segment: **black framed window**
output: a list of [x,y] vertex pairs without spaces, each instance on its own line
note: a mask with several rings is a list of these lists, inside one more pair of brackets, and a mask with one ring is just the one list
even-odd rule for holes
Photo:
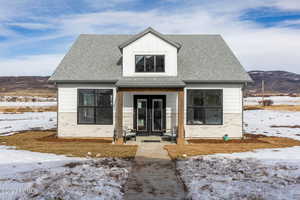
[[222,90],[207,90],[189,89],[191,90],[187,90],[187,124],[190,125],[221,125],[223,122],[223,103],[222,101],[223,97]]
[[113,124],[113,90],[111,89],[78,89],[78,124],[92,124],[109,125]]
[[163,55],[136,55],[135,58],[135,71],[138,72],[164,72],[165,70],[165,56]]

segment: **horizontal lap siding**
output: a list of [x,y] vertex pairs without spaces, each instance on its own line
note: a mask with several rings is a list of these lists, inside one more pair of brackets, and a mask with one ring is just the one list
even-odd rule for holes
[[[185,125],[185,136],[188,138],[198,138],[202,137],[207,138],[219,138],[226,134],[227,134],[231,137],[242,137],[242,84],[195,84],[186,86],[185,93],[186,94],[186,89],[223,89],[223,111],[224,115],[223,117],[224,125]],[[113,135],[114,125],[77,125],[77,89],[80,88],[106,88],[114,88],[114,99],[115,97],[115,89],[112,85],[102,84],[95,85],[97,84],[58,84],[58,96],[59,100],[58,111],[58,135],[61,137],[112,137]],[[166,103],[166,128],[171,128],[177,125],[177,92],[171,92],[159,93],[151,94],[167,94]],[[130,92],[125,92],[124,97],[124,102],[123,125],[130,128],[133,127],[133,94],[146,94],[148,93],[136,92],[138,93]],[[185,122],[186,124],[186,104],[185,106]],[[186,102],[186,96],[185,97],[185,104]]]
[[58,91],[58,96],[59,102],[58,111],[59,113],[66,112],[72,113],[77,112],[77,88],[60,88],[59,86]]
[[[115,88],[113,85],[105,84],[59,84],[58,87],[58,136],[61,137],[113,137],[114,125],[77,125],[77,89],[113,89],[114,97],[114,105],[115,103]],[[113,121],[115,121],[115,117],[113,116]],[[115,111],[114,112],[114,116],[115,116]],[[114,107],[115,109],[115,104]]]
[[242,84],[192,84],[186,86],[185,93],[186,94],[186,90],[191,89],[221,89],[223,92],[223,125],[186,125],[186,95],[185,96],[185,138],[220,138],[227,134],[232,138],[238,138],[242,137]]

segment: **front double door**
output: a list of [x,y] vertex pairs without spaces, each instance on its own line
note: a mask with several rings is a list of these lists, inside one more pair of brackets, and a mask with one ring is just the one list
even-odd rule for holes
[[165,129],[166,119],[166,96],[164,95],[135,95],[134,98],[134,127],[137,131],[137,135],[141,135],[145,136],[152,135],[161,135]]

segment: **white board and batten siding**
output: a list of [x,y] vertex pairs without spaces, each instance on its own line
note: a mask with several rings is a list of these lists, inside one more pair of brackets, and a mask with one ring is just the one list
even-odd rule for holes
[[[186,114],[187,110],[185,105],[185,116],[184,114],[185,122],[185,138],[220,138],[227,134],[232,138],[241,138],[243,134],[242,131],[242,127],[243,119],[242,121],[243,106],[242,99],[243,91],[242,93],[243,84],[188,84],[185,89],[185,94],[187,94],[187,89],[208,89],[206,90],[215,89],[221,89],[223,92],[223,125],[186,125]],[[185,102],[187,102],[187,96],[185,95]]]
[[[149,33],[135,41],[127,46],[123,48],[123,77],[136,77],[163,76],[177,76],[177,48],[168,43],[156,36],[151,33]],[[155,72],[157,73],[153,73],[147,72],[148,73],[135,72],[135,55],[165,55],[165,72],[161,73]]]
[[[58,136],[61,137],[113,137],[114,124],[110,125],[89,125],[77,124],[77,109],[78,89],[113,89],[113,108],[115,109],[115,98],[116,90],[114,85],[110,84],[58,84]],[[113,112],[113,121],[115,121],[115,110]]]

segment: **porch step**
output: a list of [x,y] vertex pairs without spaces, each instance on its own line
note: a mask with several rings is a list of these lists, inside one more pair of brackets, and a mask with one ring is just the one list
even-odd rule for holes
[[155,143],[159,142],[157,143],[161,142],[161,137],[159,136],[137,136],[136,139],[137,142],[157,142]]

